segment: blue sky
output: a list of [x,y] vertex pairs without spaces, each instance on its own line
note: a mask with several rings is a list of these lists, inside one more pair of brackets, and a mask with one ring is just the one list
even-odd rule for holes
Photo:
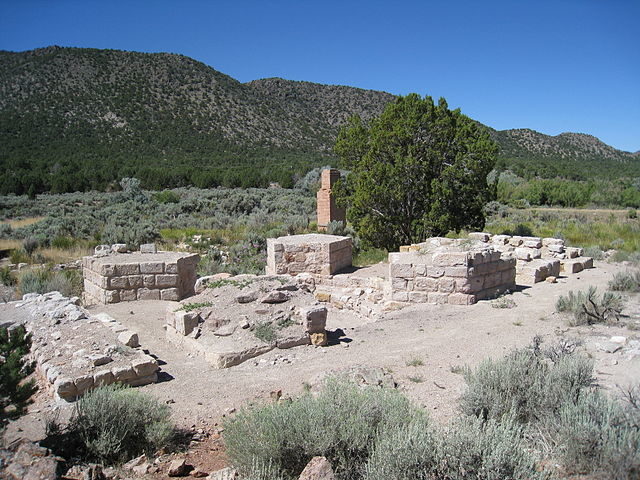
[[262,1],[68,0],[0,0],[0,49],[18,51],[51,45],[178,53],[190,56],[243,82],[258,78],[275,77],[382,90],[397,94],[417,93],[446,98],[449,105],[496,129],[529,128],[553,135],[566,131],[589,133],[622,150],[640,151],[640,0],[545,0],[393,1]]

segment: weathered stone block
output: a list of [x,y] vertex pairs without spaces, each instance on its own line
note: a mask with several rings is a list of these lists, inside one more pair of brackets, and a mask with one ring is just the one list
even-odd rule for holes
[[148,275],[144,275],[142,276],[143,280],[143,283],[144,287],[150,288],[155,287],[155,275],[149,274]]
[[306,332],[311,333],[320,333],[325,331],[327,315],[327,308],[323,306],[313,306],[315,307],[302,308],[300,312]]
[[119,263],[115,265],[115,276],[121,276],[136,275],[140,273],[140,269],[139,264],[135,263]]
[[457,293],[453,293],[448,296],[448,303],[455,305],[468,305],[475,304],[477,300],[476,296],[471,294]]
[[164,262],[143,262],[145,263],[140,263],[139,267],[140,273],[145,274],[160,274],[164,273]]
[[140,247],[140,253],[147,254],[153,254],[157,253],[157,248],[155,243],[150,243],[148,244],[141,244]]
[[427,303],[428,301],[428,296],[427,292],[411,291],[413,292],[409,292],[408,297],[408,301],[414,303]]
[[178,272],[178,264],[177,262],[175,263],[166,263],[165,266],[165,273],[170,274],[177,274]]
[[129,287],[134,288],[138,288],[143,286],[143,284],[142,275],[132,275],[127,277]]
[[397,277],[398,278],[404,278],[406,279],[414,277],[414,273],[413,268],[411,264],[406,264],[394,263],[389,265],[390,273],[391,278]]
[[179,292],[177,288],[165,288],[167,289],[162,289],[160,292],[160,299],[166,301],[178,301],[180,298]]
[[128,278],[129,277],[123,276],[114,276],[116,277],[111,277],[109,280],[109,288],[112,289],[125,289],[129,287]]
[[93,388],[94,388],[94,379],[92,375],[82,375],[74,379],[74,383],[77,391],[77,395],[82,395]]
[[137,290],[137,294],[138,300],[159,300],[160,298],[160,291],[156,289],[141,288]]
[[483,232],[472,232],[467,235],[470,239],[479,241],[483,242],[487,242],[491,239],[491,234]]
[[455,279],[453,278],[448,277],[444,277],[439,279],[439,289],[437,289],[441,292],[448,293],[452,293],[455,289]]
[[108,385],[114,383],[114,376],[110,370],[100,370],[93,374],[94,381],[95,388]]
[[137,359],[132,362],[132,366],[134,371],[138,377],[145,377],[151,375],[157,371],[159,367],[156,360],[150,356],[146,355],[142,357]]
[[448,298],[449,294],[448,293],[430,292],[428,294],[428,303],[439,304],[445,304],[448,302]]
[[133,289],[129,290],[122,290],[119,292],[120,300],[118,301],[124,302],[133,301],[137,300],[137,291],[136,289]]
[[178,311],[175,314],[174,322],[173,326],[179,333],[185,336],[190,334],[197,326],[200,318],[198,313],[194,312]]
[[60,377],[55,380],[53,387],[55,394],[59,397],[65,400],[70,401],[74,401],[78,393],[77,387],[74,382],[71,378],[65,377]]
[[132,366],[122,366],[118,367],[114,367],[111,371],[114,377],[114,382],[125,383],[132,379],[136,377],[135,373]]
[[444,271],[444,275],[448,277],[467,277],[473,275],[473,267],[455,266],[445,267]]
[[444,267],[434,266],[428,266],[427,270],[427,274],[429,277],[436,278],[442,277],[445,273],[445,271]]

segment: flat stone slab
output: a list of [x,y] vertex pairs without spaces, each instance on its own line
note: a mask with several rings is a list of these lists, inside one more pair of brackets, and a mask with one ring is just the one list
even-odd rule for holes
[[266,271],[267,275],[282,274],[295,275],[305,273],[331,275],[352,265],[352,239],[349,237],[319,234],[305,234],[303,235],[294,235],[267,239],[267,264]]
[[44,379],[55,398],[67,401],[74,401],[92,388],[118,382],[132,386],[138,386],[156,382],[159,368],[156,360],[143,352],[140,348],[132,348],[121,343],[117,338],[128,329],[107,314],[91,316],[82,308],[77,305],[77,299],[69,299],[56,292],[51,292],[43,295],[33,294],[25,295],[23,301],[16,303],[16,307],[28,311],[30,314],[24,325],[32,335],[32,347],[31,354],[36,362],[36,373]]

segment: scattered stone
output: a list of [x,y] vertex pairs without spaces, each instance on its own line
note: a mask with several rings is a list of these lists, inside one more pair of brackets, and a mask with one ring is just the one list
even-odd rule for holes
[[300,314],[303,320],[303,323],[305,327],[305,331],[311,334],[314,333],[324,333],[326,328],[327,310],[326,306],[313,306],[311,307],[300,309]]
[[553,276],[549,276],[544,280],[549,283],[557,283],[557,277]]
[[111,252],[111,245],[97,245],[94,250],[94,256],[99,257],[104,257],[108,256]]
[[140,346],[139,339],[137,333],[127,330],[125,330],[118,335],[118,341],[127,346],[132,348],[136,348]]
[[238,295],[237,295],[235,299],[237,303],[243,304],[250,303],[258,299],[258,292],[256,291],[250,291],[248,292],[242,292]]
[[57,476],[58,462],[63,461],[60,457],[53,456],[49,450],[30,442],[24,442],[18,448],[10,463],[5,467],[4,472],[0,472],[0,478],[5,478],[8,480],[57,480]]
[[111,251],[114,253],[127,253],[128,249],[126,244],[119,243],[117,244],[113,244],[111,247]]
[[140,253],[145,254],[153,254],[157,253],[157,248],[155,243],[150,243],[148,244],[141,244],[140,247]]
[[328,337],[325,331],[321,333],[312,333],[309,335],[310,339],[312,345],[317,346],[326,346],[328,343]]
[[89,359],[93,366],[100,366],[104,365],[113,361],[113,360],[110,356],[101,354],[93,354],[88,356]]
[[324,456],[316,456],[311,459],[302,472],[298,480],[335,480],[336,478],[330,463]]
[[626,344],[627,340],[627,338],[623,336],[612,336],[609,341],[613,343],[624,345]]
[[222,337],[226,337],[232,335],[235,331],[237,326],[230,323],[227,324],[223,325],[213,332],[214,335]]
[[261,303],[272,304],[276,304],[285,302],[289,299],[289,295],[282,291],[275,290],[270,292],[259,300]]
[[172,461],[169,466],[167,474],[171,477],[176,477],[183,476],[187,475],[189,471],[192,467],[186,464],[186,460],[183,458],[181,459],[177,459]]
[[618,343],[608,342],[602,342],[604,343],[599,343],[596,345],[598,349],[604,352],[613,354],[622,348],[622,345]]
[[196,468],[190,472],[189,471],[189,475],[195,478],[203,478],[208,476],[208,473],[204,471],[200,470]]

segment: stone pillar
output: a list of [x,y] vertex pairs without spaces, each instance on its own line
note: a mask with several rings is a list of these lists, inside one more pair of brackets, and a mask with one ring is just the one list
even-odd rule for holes
[[324,169],[321,175],[321,187],[317,194],[317,218],[318,230],[325,231],[328,224],[332,221],[341,221],[346,224],[346,213],[344,208],[339,208],[336,204],[332,191],[333,187],[340,178],[340,172],[336,169]]

